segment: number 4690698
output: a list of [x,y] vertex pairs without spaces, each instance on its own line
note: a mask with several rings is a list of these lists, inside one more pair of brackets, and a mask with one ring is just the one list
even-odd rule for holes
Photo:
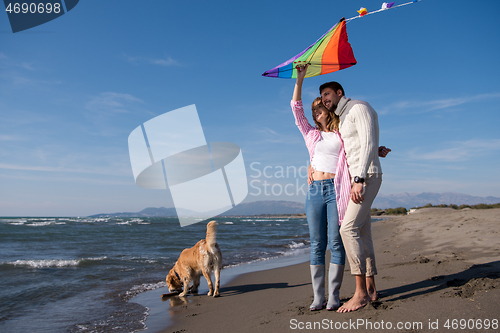
[[499,319],[494,319],[491,320],[487,319],[482,320],[480,319],[471,319],[467,320],[463,319],[457,320],[459,319],[451,319],[453,320],[448,319],[443,326],[445,328],[454,330],[461,329],[461,330],[468,329],[492,329],[496,330],[499,326]]
[[22,13],[24,14],[29,13],[34,14],[36,13],[41,14],[45,13],[49,14],[53,12],[54,13],[61,13],[61,3],[37,3],[39,4],[33,3],[9,3],[7,7],[6,6],[6,10],[9,14],[14,12],[15,14]]

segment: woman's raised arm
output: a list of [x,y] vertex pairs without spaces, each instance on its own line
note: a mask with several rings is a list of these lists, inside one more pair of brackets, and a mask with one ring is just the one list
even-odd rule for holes
[[295,86],[292,101],[297,101],[301,100],[301,93],[303,81],[306,74],[308,65],[307,65],[303,67],[297,65],[297,77]]

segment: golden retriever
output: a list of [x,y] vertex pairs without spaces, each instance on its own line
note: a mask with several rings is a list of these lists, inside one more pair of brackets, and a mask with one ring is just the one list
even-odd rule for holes
[[[185,296],[189,291],[197,293],[202,273],[207,280],[209,288],[208,296],[219,297],[220,273],[222,266],[222,255],[219,246],[216,241],[216,227],[217,223],[213,220],[207,224],[207,228],[206,239],[199,240],[192,248],[184,249],[180,255],[177,261],[166,277],[166,281],[170,292],[181,292],[178,296]],[[215,278],[215,290],[211,277],[212,272],[214,272]],[[189,289],[189,283],[193,280],[193,284]]]

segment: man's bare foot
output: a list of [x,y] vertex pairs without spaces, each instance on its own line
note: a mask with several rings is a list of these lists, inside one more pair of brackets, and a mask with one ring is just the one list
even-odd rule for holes
[[378,299],[378,293],[376,291],[372,291],[368,290],[368,294],[369,300],[373,302],[373,301],[377,301]]
[[366,279],[366,287],[369,299],[371,300],[369,301],[375,301],[378,299],[378,295],[376,290],[374,276],[367,276]]
[[350,300],[342,305],[337,311],[339,313],[343,313],[355,311],[365,306],[366,306],[370,299],[368,295],[364,296],[360,296],[355,294]]

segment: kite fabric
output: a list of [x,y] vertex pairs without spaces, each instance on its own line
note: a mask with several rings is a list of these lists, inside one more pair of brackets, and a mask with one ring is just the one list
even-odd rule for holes
[[384,2],[382,5],[381,9],[383,10],[391,8],[395,3],[395,2],[388,3]]
[[363,8],[359,8],[361,9],[356,12],[358,12],[360,17],[361,17],[367,14],[367,9],[362,7]]
[[346,23],[343,17],[339,23],[333,27],[312,45],[294,57],[272,69],[262,74],[262,76],[281,78],[297,78],[297,66],[302,66],[309,65],[307,72],[306,77],[311,77],[326,74],[350,67],[357,63],[352,50],[351,46],[348,41],[346,30]]

